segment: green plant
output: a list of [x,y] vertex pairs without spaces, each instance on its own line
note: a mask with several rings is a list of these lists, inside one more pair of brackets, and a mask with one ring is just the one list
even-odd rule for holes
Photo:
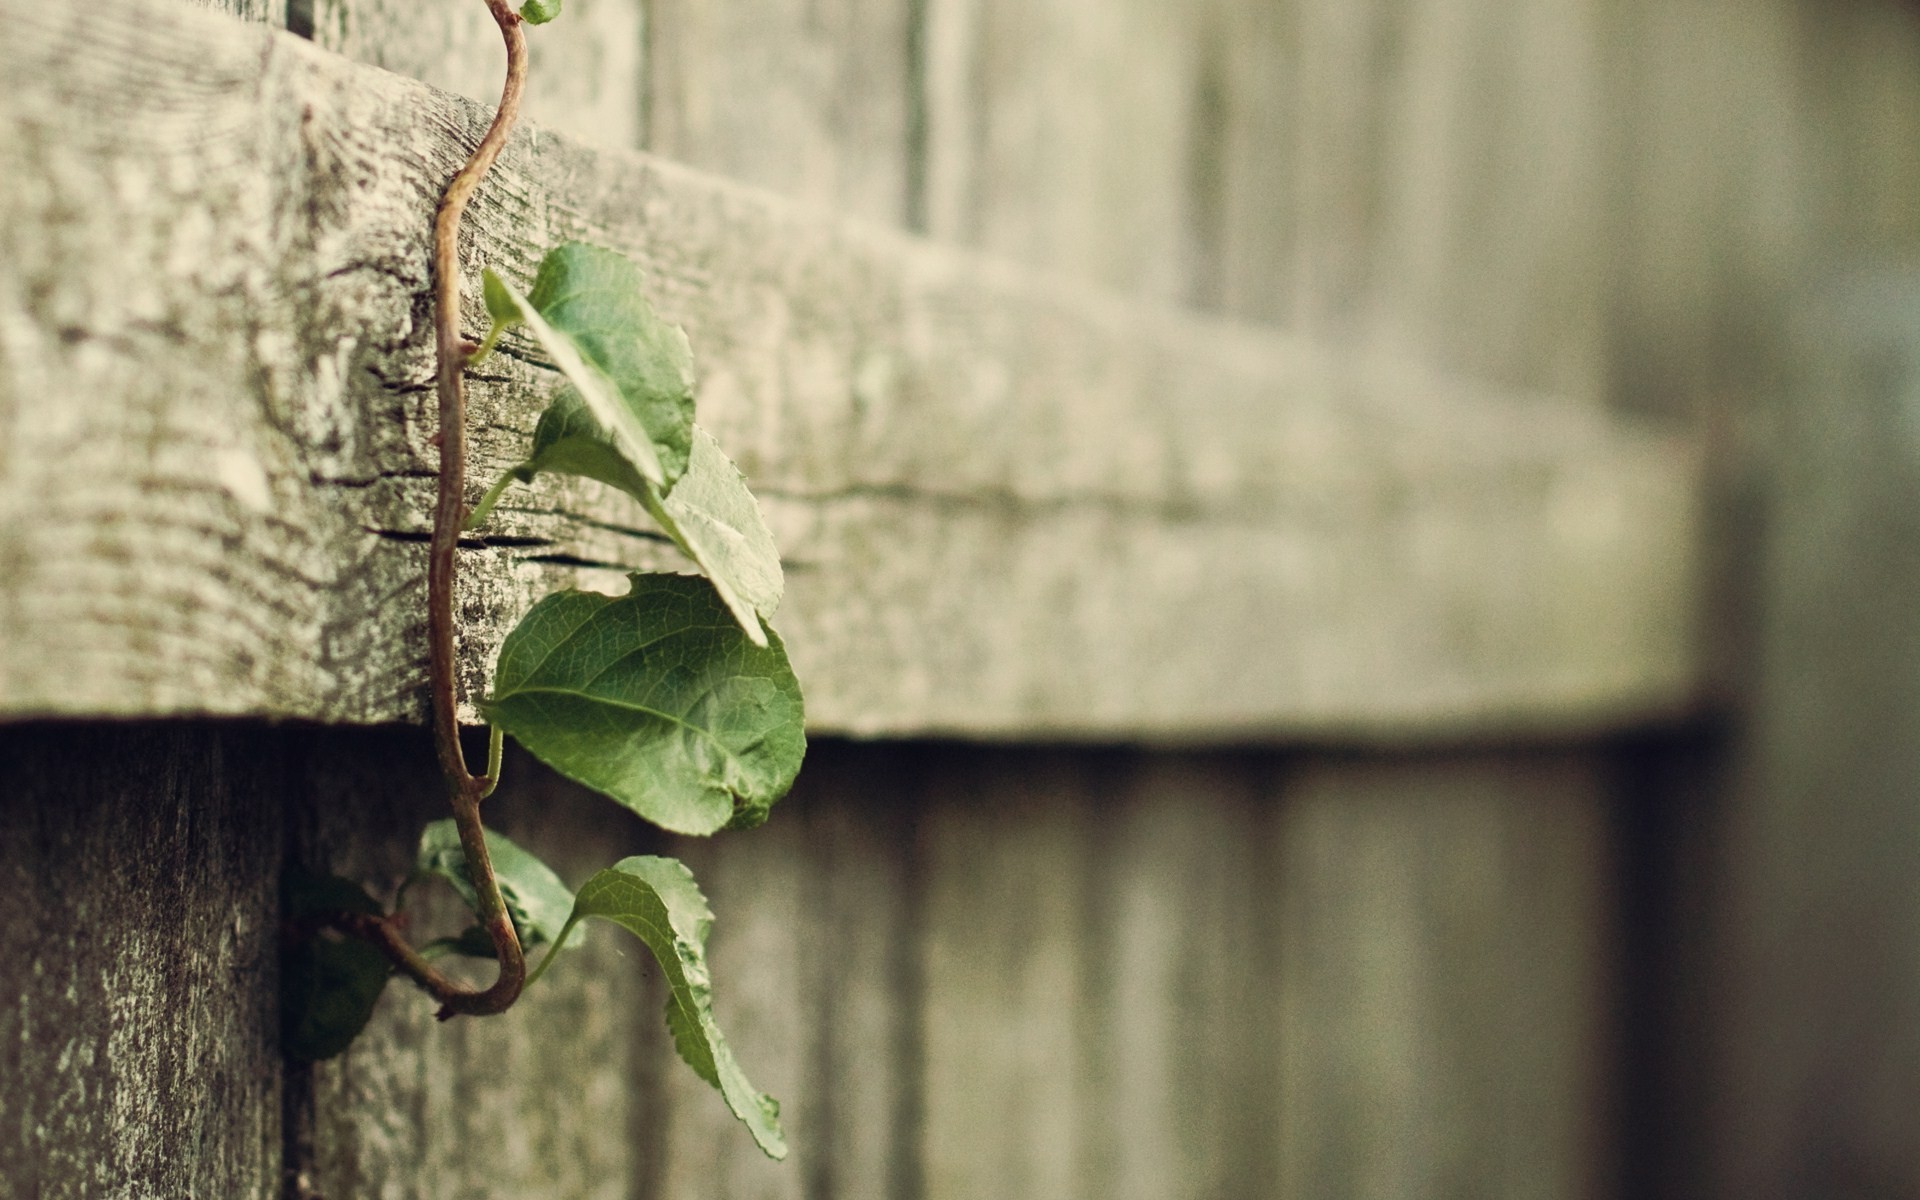
[[[290,1054],[312,1060],[340,1053],[360,1031],[392,974],[403,974],[440,1002],[439,1017],[501,1013],[554,964],[582,920],[598,917],[635,933],[655,955],[669,983],[668,1027],[681,1056],[717,1089],[769,1156],[785,1155],[777,1104],[751,1087],[714,1022],[704,946],[712,915],[689,870],[674,859],[631,856],[595,874],[574,894],[536,857],[483,826],[480,807],[497,782],[505,734],[556,769],[673,832],[701,835],[760,824],[793,782],[805,750],[801,693],[770,619],[782,596],[782,572],[773,540],[741,475],[710,436],[693,424],[692,354],[683,331],[658,319],[642,293],[639,269],[613,251],[573,242],[549,252],[525,293],[489,269],[483,278],[491,328],[478,346],[460,337],[457,238],[466,203],[501,151],[516,121],[528,63],[523,25],[554,19],[562,0],[528,0],[516,14],[504,0],[486,0],[507,44],[507,79],[492,128],[447,189],[436,216],[434,246],[440,477],[429,563],[430,666],[435,742],[454,815],[424,830],[412,879],[446,882],[478,918],[464,934],[413,947],[397,914],[408,887],[389,910],[357,883],[335,876],[290,875],[286,892],[285,1041]],[[486,521],[504,490],[547,473],[583,475],[633,495],[702,575],[632,575],[624,597],[565,590],[537,602],[503,642],[490,695],[477,704],[492,728],[487,773],[469,772],[457,726],[453,600],[458,535]],[[567,381],[539,421],[526,459],[506,473],[469,513],[466,506],[463,373],[520,325]],[[448,953],[495,959],[498,975],[487,989],[467,988],[433,965]],[[544,957],[529,975],[525,952],[544,947]]]

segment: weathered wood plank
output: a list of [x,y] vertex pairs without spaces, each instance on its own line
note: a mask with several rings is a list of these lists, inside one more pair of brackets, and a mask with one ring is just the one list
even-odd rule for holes
[[1275,210],[1295,209],[1294,254],[1283,277],[1294,292],[1288,307],[1302,329],[1324,336],[1350,336],[1389,353],[1409,355],[1493,381],[1593,399],[1601,395],[1604,315],[1595,281],[1607,264],[1597,57],[1598,17],[1590,0],[1434,0],[1316,0],[1296,7],[1292,184]]
[[1088,897],[1092,791],[1088,774],[1072,755],[1001,755],[952,756],[931,774],[921,801],[925,882],[921,1016],[925,1119],[922,1147],[925,1195],[931,1200],[967,1197],[1090,1196],[1093,1109],[1084,1103],[1089,1057],[1103,1050],[1088,1037],[1082,1017],[1092,994],[1080,948]]
[[1920,1101],[1920,904],[1912,867],[1920,820],[1912,799],[1920,734],[1920,624],[1913,601],[1920,581],[1920,466],[1914,423],[1920,399],[1920,275],[1909,269],[1854,278],[1805,307],[1792,343],[1801,366],[1769,449],[1777,485],[1767,527],[1755,714],[1711,866],[1717,867],[1709,1009],[1718,1049],[1699,1081],[1711,1131],[1704,1193],[1721,1197],[1840,1193],[1863,1186],[1895,1196],[1920,1188],[1920,1156],[1910,1118]]
[[242,18],[280,27],[287,23],[288,0],[186,0],[190,3],[228,13]]
[[895,227],[910,222],[914,82],[909,51],[916,5],[912,0],[765,0],[747,4],[713,4],[703,0],[653,0],[649,9],[647,150],[689,165],[773,190],[826,211]]
[[1089,1046],[1076,1105],[1089,1115],[1083,1195],[1128,1200],[1191,1200],[1278,1194],[1277,1079],[1279,1016],[1275,979],[1279,885],[1284,885],[1273,837],[1272,761],[1243,756],[1117,755],[1093,781],[1100,812],[1090,831],[1091,861],[1085,932],[1075,939],[1087,964]]
[[1279,1010],[1274,981],[1278,906],[1271,762],[1248,758],[973,750],[924,759],[927,787],[916,795],[920,840],[921,1059],[926,1111],[922,1147],[926,1196],[1189,1198],[1277,1195]]
[[1090,2],[1086,0],[925,0],[926,226],[933,236],[1164,302],[1188,299],[1193,289],[1192,165],[1202,78],[1198,62],[1205,25],[1192,6],[1141,0]]
[[1574,756],[1530,762],[1323,763],[1288,784],[1279,829],[1283,891],[1278,964],[1280,1197],[1578,1197],[1605,1194],[1608,1063],[1608,855],[1599,776],[1589,763]]
[[[633,251],[700,350],[705,418],[761,490],[794,569],[782,616],[818,728],[1191,736],[1287,731],[1378,736],[1485,728],[1590,726],[1677,710],[1689,702],[1694,511],[1685,449],[1544,401],[1489,395],[1389,363],[1343,361],[1296,340],[1150,309],[885,233],[836,225],[665,164],[528,133],[476,203],[471,252],[524,279],[544,246],[577,235]],[[241,713],[366,722],[414,716],[421,698],[420,575],[430,480],[424,228],[436,191],[485,118],[479,108],[264,32],[152,0],[115,0],[85,13],[7,0],[19,80],[0,100],[0,174],[25,182],[0,196],[0,516],[0,710],[13,713]],[[494,539],[466,554],[467,683],[474,690],[508,620],[538,591],[584,574],[564,563],[645,561],[657,552],[632,508],[582,487],[513,494]],[[479,475],[509,462],[550,382],[517,340],[473,388]]]
[[1195,246],[1193,302],[1203,308],[1259,322],[1301,329],[1299,273],[1303,181],[1298,164],[1307,154],[1297,141],[1307,97],[1298,82],[1301,54],[1298,6],[1263,3],[1258,0],[1215,0],[1212,27],[1201,64],[1193,177]]
[[[567,1200],[625,1200],[642,1170],[648,1139],[634,1136],[666,1043],[659,994],[649,986],[647,960],[605,929],[595,931],[501,1019],[435,1022],[433,1002],[401,981],[391,984],[366,1032],[339,1058],[311,1068],[309,1124],[298,1140],[306,1147],[293,1163],[315,1196],[373,1196],[398,1192],[431,1200],[490,1195]],[[445,812],[444,794],[425,734],[409,731],[328,731],[299,741],[290,807],[298,853],[308,866],[356,878],[387,900],[411,868],[419,831]],[[489,804],[488,820],[550,863],[572,884],[628,853],[644,852],[651,843],[637,819],[515,757],[501,790]],[[422,887],[408,899],[416,938],[457,932],[468,920],[457,900],[438,888]],[[488,970],[475,967],[471,978],[483,983]]]
[[[523,111],[527,119],[553,131],[602,147],[637,148],[642,146],[647,84],[645,0],[568,0],[562,19],[529,31],[530,71]],[[306,0],[305,28],[316,44],[362,62],[371,63],[488,105],[498,102],[505,67],[500,32],[481,0]]]
[[275,913],[280,841],[273,735],[200,726],[71,726],[30,724],[0,729],[0,759],[8,783],[0,792],[0,890],[8,914],[0,924],[0,961],[7,963],[0,1006],[0,1196],[52,1200],[110,1196],[278,1196],[281,1146]]

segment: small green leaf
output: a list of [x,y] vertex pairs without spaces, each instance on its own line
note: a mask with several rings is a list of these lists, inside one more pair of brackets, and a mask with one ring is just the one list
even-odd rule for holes
[[544,24],[556,18],[561,12],[563,0],[527,0],[520,10],[521,17],[531,24]]
[[760,1148],[771,1158],[784,1159],[787,1149],[778,1119],[779,1104],[752,1087],[720,1030],[713,1014],[711,978],[704,951],[713,916],[696,882],[684,864],[668,857],[632,856],[591,877],[581,888],[565,930],[588,916],[610,921],[637,935],[654,954],[670,986],[666,1020],[678,1053],[702,1078],[720,1090],[729,1108],[748,1128]]
[[691,576],[635,574],[622,598],[567,590],[542,599],[507,637],[500,652],[492,696],[480,705],[486,717],[559,772],[607,794],[665,829],[690,835],[758,824],[791,785],[805,752],[801,692],[777,635],[764,647],[749,642],[706,579]]
[[569,388],[554,400],[538,422],[528,460],[506,472],[468,519],[468,529],[482,524],[510,479],[529,483],[540,473],[570,474],[593,479],[626,492],[643,503],[663,530],[708,577],[724,603],[755,645],[767,645],[762,620],[770,620],[781,600],[784,585],[778,550],[758,505],[737,468],[705,430],[694,425],[686,473],[665,494],[638,473],[587,408],[577,392]]
[[364,941],[317,934],[290,945],[282,961],[282,1027],[284,1048],[291,1057],[306,1061],[320,1061],[341,1054],[366,1025],[390,977],[390,967],[383,953]]
[[[489,829],[485,831],[489,857],[506,906],[524,946],[529,948],[556,938],[573,905],[573,894],[547,865],[503,835]],[[452,886],[470,910],[478,911],[479,899],[468,874],[466,857],[454,820],[444,818],[425,827],[417,850],[415,873],[440,878]],[[487,939],[487,956],[492,955],[491,940]],[[469,949],[463,944],[455,947],[465,954]]]
[[671,487],[685,469],[690,445],[693,404],[692,355],[684,332],[658,319],[643,295],[639,269],[618,253],[580,243],[566,243],[545,256],[530,293],[523,295],[496,274],[487,279],[488,307],[498,323],[503,311],[526,325],[571,384],[595,419],[609,431],[609,439],[641,477],[663,488]]

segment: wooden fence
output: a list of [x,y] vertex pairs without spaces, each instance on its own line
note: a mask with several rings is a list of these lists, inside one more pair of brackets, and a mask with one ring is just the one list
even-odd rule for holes
[[[702,844],[665,840],[525,761],[511,759],[498,822],[570,875],[662,844],[688,859],[715,901],[718,1008],[755,1080],[783,1099],[793,1158],[767,1163],[669,1049],[658,981],[607,938],[505,1020],[440,1024],[398,988],[348,1056],[312,1069],[285,1065],[276,1038],[276,882],[290,860],[394,884],[439,797],[423,733],[422,535],[430,506],[426,222],[439,187],[484,125],[500,64],[479,0],[109,1],[68,8],[0,0],[11,49],[0,115],[0,754],[1,955],[15,984],[0,1014],[0,1196],[1057,1197],[1789,1196],[1920,1187],[1920,1155],[1900,1131],[1920,1072],[1898,1056],[1920,995],[1877,934],[1828,938],[1836,912],[1920,945],[1892,851],[1859,888],[1794,847],[1870,848],[1898,824],[1903,692],[1866,744],[1849,744],[1848,674],[1794,631],[1898,630],[1899,570],[1866,576],[1854,620],[1831,617],[1816,557],[1826,500],[1872,515],[1889,501],[1835,458],[1783,471],[1772,434],[1808,428],[1898,336],[1794,324],[1793,285],[1841,248],[1885,257],[1920,239],[1920,32],[1910,7],[1717,0],[1196,0],[580,0],[536,32],[531,121],[477,201],[462,264],[525,278],[544,246],[583,236],[634,255],[699,352],[702,411],[763,494],[792,573],[781,624],[808,690],[815,745],[799,787],[764,830]],[[659,557],[618,497],[588,486],[542,488],[465,560],[468,681],[533,594]],[[501,466],[537,415],[544,373],[513,356],[473,387],[477,475]],[[1815,826],[1827,765],[1873,794],[1829,837]],[[1876,446],[1900,423],[1886,400],[1850,436]],[[1832,971],[1869,979],[1878,1006],[1838,1000]],[[1772,543],[1757,513],[1780,513],[1801,542]],[[1834,549],[1872,551],[1867,516]]]

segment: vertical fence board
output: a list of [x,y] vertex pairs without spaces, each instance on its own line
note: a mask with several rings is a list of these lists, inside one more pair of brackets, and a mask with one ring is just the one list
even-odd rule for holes
[[652,0],[647,145],[656,153],[858,218],[894,226],[909,223],[913,69],[909,51],[913,0],[763,0],[753,4],[714,4],[704,0]]
[[1596,397],[1602,369],[1602,311],[1592,277],[1606,262],[1595,20],[1589,0],[1529,4],[1505,0],[1317,0],[1297,9],[1298,144],[1291,203],[1298,205],[1297,313],[1304,329],[1332,337],[1350,336],[1466,374],[1581,397]]
[[7,785],[0,793],[0,891],[7,916],[0,924],[0,962],[7,964],[7,997],[0,1005],[0,1196],[52,1200],[105,1196],[266,1196],[279,1194],[281,1149],[275,911],[280,839],[271,735],[184,725],[99,727],[25,725],[0,730]]
[[1719,1053],[1701,1103],[1715,1120],[1710,1196],[1910,1195],[1920,1191],[1920,1145],[1912,1117],[1920,1108],[1920,887],[1915,886],[1920,810],[1914,800],[1920,761],[1920,423],[1920,271],[1859,278],[1813,305],[1795,332],[1801,369],[1778,428],[1776,493],[1768,528],[1756,719],[1744,749],[1735,806],[1727,815],[1711,1027]]
[[[644,0],[569,0],[560,19],[528,30],[530,67],[523,117],[543,127],[603,146],[634,148],[641,146],[645,76]],[[498,103],[504,74],[504,52],[499,31],[481,0],[307,0],[312,39],[324,47],[491,105]]]
[[819,867],[792,812],[779,812],[764,828],[700,843],[679,843],[674,853],[690,866],[709,898],[717,917],[709,947],[716,1015],[753,1085],[781,1101],[781,1122],[792,1151],[784,1163],[767,1159],[709,1086],[680,1063],[668,1063],[663,1092],[666,1154],[659,1196],[667,1198],[709,1193],[748,1200],[786,1200],[806,1195],[809,1161],[824,1152],[815,1140],[821,1127],[817,1047],[829,1017],[820,1003],[821,973],[837,970],[821,910]]
[[1602,1191],[1599,1157],[1605,1152],[1606,914],[1609,859],[1597,780],[1576,758],[1569,761],[1320,765],[1291,785],[1280,822],[1284,895],[1279,954],[1281,1196],[1293,1197],[1589,1196]]
[[901,971],[911,956],[910,921],[904,755],[882,748],[851,749],[830,743],[813,747],[799,784],[763,828],[703,840],[675,839],[667,849],[692,867],[717,915],[709,947],[717,1014],[750,1079],[781,1102],[790,1155],[782,1164],[766,1160],[714,1091],[671,1055],[655,1002],[646,1005],[646,1036],[657,1039],[664,1053],[650,1113],[657,1126],[641,1198],[713,1193],[736,1197],[836,1196],[849,1198],[898,1196],[911,1163],[909,1054],[912,1009]]
[[1193,165],[1196,110],[1201,106],[1203,27],[1189,7],[1150,0],[926,0],[927,213],[931,235],[1160,300],[1183,300],[1195,289]]
[[1277,1008],[1272,982],[1276,914],[1270,804],[1256,764],[1230,756],[1128,756],[1094,788],[1100,814],[1090,831],[1094,855],[1087,921],[1089,1031],[1080,1103],[1089,1115],[1086,1195],[1118,1199],[1167,1200],[1268,1196],[1276,1194],[1274,1063]]
[[1081,1015],[1089,994],[1081,954],[1090,834],[1087,785],[1068,756],[986,755],[948,758],[934,774],[923,820],[926,883],[923,982],[925,1194],[933,1200],[1092,1195],[1086,1189],[1085,1113],[1079,1083],[1084,1068]]
[[1298,6],[1249,0],[1215,0],[1216,17],[1201,76],[1194,180],[1197,275],[1191,299],[1202,307],[1269,324],[1296,325],[1303,297],[1298,294],[1301,223],[1299,119],[1305,100],[1297,82],[1302,69]]
[[[315,1194],[336,1197],[404,1194],[425,1200],[488,1195],[575,1200],[624,1200],[641,1168],[631,1133],[639,1083],[651,1079],[659,1016],[640,975],[641,960],[600,929],[504,1017],[435,1022],[433,1002],[401,981],[391,984],[368,1029],[342,1057],[314,1067],[308,1174]],[[387,898],[410,868],[419,830],[444,815],[443,790],[428,737],[411,732],[321,736],[306,748],[300,838],[308,861],[370,884]],[[637,821],[541,771],[516,769],[489,805],[489,820],[551,863],[571,884],[646,842]],[[436,886],[423,888],[415,937],[456,932],[465,921],[457,903]],[[475,982],[490,978],[487,964],[475,964]]]

